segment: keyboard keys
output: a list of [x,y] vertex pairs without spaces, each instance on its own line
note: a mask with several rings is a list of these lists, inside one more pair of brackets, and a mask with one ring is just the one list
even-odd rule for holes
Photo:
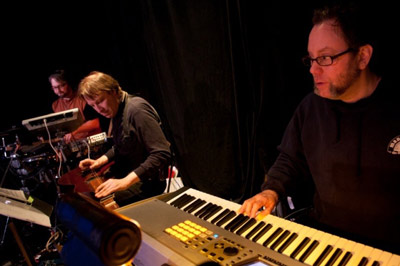
[[265,222],[264,221],[260,221],[262,222],[259,222],[256,226],[251,229],[251,231],[246,234],[244,234],[245,236],[245,238],[249,239],[251,238],[257,233],[265,226]]
[[245,215],[236,213],[236,210],[240,209],[240,204],[229,201],[198,191],[189,188],[184,194],[180,195],[169,201],[169,204],[224,229],[228,232],[241,236],[245,242],[249,240],[270,249],[283,254],[308,265],[341,266],[400,266],[400,256],[381,250],[333,235],[271,215],[264,217],[262,221],[258,221]]
[[329,256],[333,249],[333,247],[336,243],[338,240],[340,238],[331,234],[319,231],[320,235],[318,239],[319,243],[318,247],[316,247],[313,253],[307,258],[305,262],[310,265],[321,265],[325,258]]
[[245,232],[251,227],[257,223],[257,220],[253,218],[250,218],[246,223],[235,232],[237,234],[243,236],[244,231]]
[[234,211],[230,211],[226,214],[228,215],[223,216],[220,220],[217,221],[219,222],[216,222],[216,225],[220,227],[229,221],[234,217],[236,216],[236,212]]
[[356,244],[356,242],[349,240],[343,245],[343,252],[339,256],[336,261],[337,262],[334,262],[333,266],[341,266],[346,265],[348,261],[349,261],[353,254],[351,251],[353,251]]
[[352,250],[350,251],[351,253],[351,257],[346,264],[343,265],[350,266],[358,266],[363,256],[363,253],[361,252],[363,249],[365,245],[364,245],[360,243],[356,243]]
[[230,210],[228,209],[226,209],[224,210],[217,215],[217,216],[210,221],[212,222],[210,223],[215,224],[229,213],[230,213]]
[[298,236],[294,240],[290,246],[283,251],[283,254],[289,256],[293,258],[295,258],[297,254],[301,251],[310,240],[309,235],[312,236],[312,228],[303,225],[297,233]]
[[272,227],[273,226],[269,223],[265,225],[251,240],[255,242],[258,242],[263,236],[267,234]]
[[398,255],[393,254],[389,261],[388,266],[400,266],[400,256]]
[[349,241],[343,238],[339,238],[338,236],[338,239],[334,245],[333,244],[333,249],[330,255],[323,261],[322,265],[329,266],[333,266],[346,251],[345,248]]
[[290,235],[290,231],[286,230],[273,242],[273,243],[270,247],[271,249],[276,250],[277,247],[282,243],[283,243],[284,240]]

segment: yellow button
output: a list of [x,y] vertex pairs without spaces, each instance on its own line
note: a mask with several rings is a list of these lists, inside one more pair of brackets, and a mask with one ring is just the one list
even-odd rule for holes
[[207,236],[206,234],[202,233],[199,235],[199,237],[204,238],[208,237]]

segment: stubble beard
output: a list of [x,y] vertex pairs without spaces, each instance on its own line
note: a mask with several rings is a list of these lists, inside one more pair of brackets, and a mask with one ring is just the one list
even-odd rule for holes
[[[347,71],[344,72],[338,76],[338,81],[334,83],[336,84],[330,83],[329,89],[330,95],[329,99],[330,98],[333,99],[337,99],[344,94],[353,83],[359,78],[361,71],[362,70],[358,69],[355,65],[353,67],[349,67]],[[319,91],[315,85],[315,82],[314,85],[314,93],[318,95],[320,95]]]

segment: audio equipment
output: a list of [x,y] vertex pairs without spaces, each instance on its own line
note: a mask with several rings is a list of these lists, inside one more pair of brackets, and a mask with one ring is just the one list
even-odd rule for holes
[[53,130],[71,132],[80,126],[83,122],[83,118],[78,108],[74,108],[72,109],[60,112],[52,113],[45,115],[28,119],[22,121],[22,125],[26,127],[30,131],[42,131],[46,130],[46,125],[50,131],[55,131]]
[[139,222],[142,228],[143,240],[141,247],[134,261],[136,266],[145,265],[247,265],[291,266],[302,265],[353,265],[400,266],[400,256],[392,253],[359,243],[284,219],[270,214],[260,221],[235,212],[240,208],[239,204],[193,189],[185,187],[172,193],[153,198],[119,208],[116,211]]

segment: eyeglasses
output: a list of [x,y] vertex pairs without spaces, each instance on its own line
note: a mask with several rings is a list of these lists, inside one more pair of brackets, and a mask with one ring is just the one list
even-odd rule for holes
[[52,89],[55,90],[57,89],[58,90],[66,85],[66,83],[62,83],[57,86],[52,86]]
[[303,64],[308,67],[312,67],[311,66],[314,60],[315,61],[321,66],[328,66],[333,64],[334,60],[334,59],[338,58],[338,57],[350,52],[355,51],[355,49],[351,48],[350,48],[341,53],[331,56],[321,56],[314,58],[309,57],[311,56],[306,56],[302,58]]

